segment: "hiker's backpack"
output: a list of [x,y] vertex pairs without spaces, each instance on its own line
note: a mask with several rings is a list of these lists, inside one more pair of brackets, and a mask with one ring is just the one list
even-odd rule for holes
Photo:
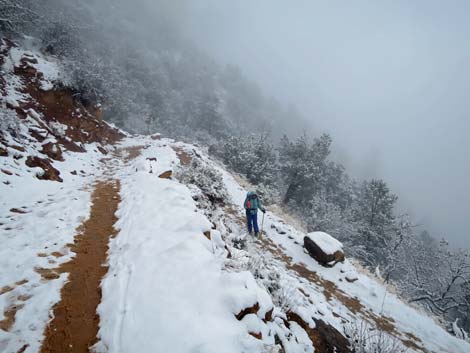
[[254,195],[251,195],[248,202],[249,204],[249,209],[252,210],[257,210],[259,203],[258,198],[256,194],[252,194]]
[[249,199],[247,199],[246,203],[246,207],[247,209],[251,209],[251,203]]

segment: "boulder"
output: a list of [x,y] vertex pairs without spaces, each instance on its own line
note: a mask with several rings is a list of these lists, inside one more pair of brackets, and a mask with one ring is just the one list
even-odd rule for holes
[[260,332],[257,333],[253,332],[248,332],[248,334],[258,339],[258,340],[262,340],[263,338],[262,333]]
[[269,322],[273,320],[273,314],[274,308],[271,308],[270,310],[266,312],[264,319],[265,322]]
[[28,212],[22,209],[16,208],[12,208],[11,207],[10,212],[14,213],[23,214],[29,213]]
[[22,146],[14,145],[10,145],[9,147],[14,149],[20,152],[25,152],[25,148]]
[[328,324],[321,320],[315,320],[315,327],[314,331],[317,338],[314,343],[315,351],[323,352],[328,353],[349,353],[353,352],[350,347],[350,343],[336,328],[329,324]]
[[260,307],[259,303],[255,303],[253,306],[246,308],[242,310],[237,314],[235,315],[238,320],[241,321],[246,315],[251,314],[257,314],[258,310],[259,312]]
[[98,145],[97,147],[98,151],[104,155],[107,155],[108,153],[108,151],[104,148],[103,147]]
[[49,160],[34,156],[29,156],[25,163],[28,167],[33,168],[38,167],[44,170],[44,172],[42,175],[38,175],[37,178],[43,180],[48,180],[61,182],[63,181],[58,170],[54,168]]
[[295,312],[290,311],[286,314],[288,322],[296,322],[299,326],[303,328],[311,340],[315,348],[315,352],[330,353],[352,353],[349,341],[333,326],[319,319],[314,319],[315,327],[311,328],[308,323]]
[[170,179],[172,175],[172,171],[171,170],[167,170],[169,171],[166,171],[160,174],[159,177],[160,178],[166,179]]
[[62,151],[59,145],[51,142],[47,143],[42,146],[41,154],[42,153],[46,155],[50,158],[59,161],[63,161]]
[[1,147],[0,148],[0,156],[4,157],[8,156],[8,152],[5,148]]
[[335,239],[326,233],[322,232],[313,232],[304,237],[304,246],[310,255],[312,257],[323,266],[330,267],[334,266],[338,262],[343,262],[345,258],[343,250],[342,245],[339,241]]

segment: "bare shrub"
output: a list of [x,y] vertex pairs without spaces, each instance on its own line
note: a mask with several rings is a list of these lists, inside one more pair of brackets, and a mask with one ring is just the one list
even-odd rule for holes
[[405,353],[408,351],[406,347],[404,347],[401,341],[397,338],[393,336],[364,320],[358,319],[345,327],[345,333],[351,344],[351,349],[356,353]]

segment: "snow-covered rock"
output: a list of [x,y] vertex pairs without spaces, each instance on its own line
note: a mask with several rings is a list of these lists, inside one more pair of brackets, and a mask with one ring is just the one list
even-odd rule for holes
[[338,262],[344,261],[344,256],[343,247],[341,243],[337,240],[332,237],[328,234],[323,232],[314,232],[307,234],[304,238],[304,246],[310,255],[321,264],[325,266],[334,266]]

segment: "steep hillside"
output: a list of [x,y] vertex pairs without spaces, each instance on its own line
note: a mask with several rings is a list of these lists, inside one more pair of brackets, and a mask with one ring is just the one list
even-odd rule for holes
[[127,135],[99,120],[96,109],[76,100],[72,91],[59,86],[60,65],[37,53],[21,50],[5,40],[2,44],[2,107],[0,201],[0,352],[87,352],[92,345],[95,352],[218,352],[352,352],[352,344],[357,352],[406,352],[462,353],[470,351],[470,344],[451,336],[435,322],[417,309],[408,306],[376,279],[363,272],[348,259],[325,268],[303,248],[305,233],[274,207],[265,214],[262,238],[254,239],[247,235],[244,224],[243,200],[250,186],[208,157],[203,148],[160,137]]

